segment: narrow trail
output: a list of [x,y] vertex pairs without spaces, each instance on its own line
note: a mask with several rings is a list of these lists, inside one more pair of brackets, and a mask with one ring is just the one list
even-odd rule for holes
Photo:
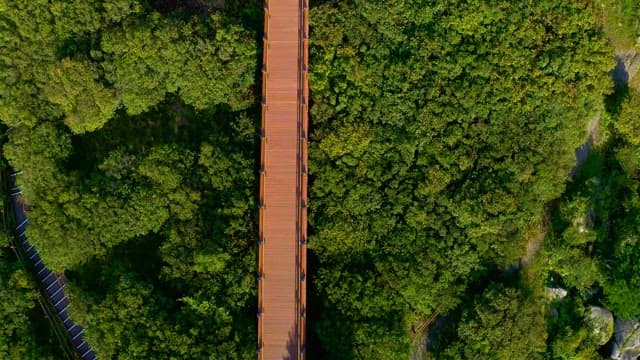
[[[618,86],[627,86],[640,69],[640,53],[634,50],[628,51],[617,50],[616,55],[617,66],[611,73],[611,77],[614,83]],[[584,143],[575,151],[576,159],[576,163],[569,176],[574,177],[582,167],[588,158],[592,148],[600,139],[599,125],[602,117],[598,115],[590,119],[588,126],[588,136]],[[541,246],[547,233],[546,224],[543,223],[543,228],[541,228],[539,233],[531,237],[527,244],[525,256],[521,260],[520,266],[524,266],[533,260]],[[546,222],[550,214],[545,213],[543,216]]]
[[[520,271],[535,258],[543,244],[548,231],[548,227],[550,214],[548,209],[543,209],[542,222],[535,232],[529,236],[524,255],[519,259],[518,263],[510,266],[502,272],[503,277],[515,272]],[[437,328],[435,332],[429,333],[430,327],[441,328],[446,320],[446,313],[444,318],[440,318],[441,312],[437,310],[419,326],[413,334],[416,345],[412,356],[412,360],[422,360],[427,356],[428,350],[428,344],[434,334],[438,332]],[[569,176],[573,178],[587,159],[594,142],[599,138],[598,128],[600,120],[599,115],[592,118],[588,125],[588,136],[586,141],[575,151],[576,159],[576,163]]]
[[[588,125],[588,136],[584,143],[575,150],[576,163],[569,175],[570,179],[574,177],[585,163],[595,142],[599,140],[600,136],[598,128],[600,122],[601,116],[597,115],[592,118]],[[520,260],[519,268],[524,267],[534,259],[541,247],[547,234],[550,215],[548,209],[545,209],[542,218],[542,223],[535,233],[530,236],[526,246],[526,250],[525,254]]]

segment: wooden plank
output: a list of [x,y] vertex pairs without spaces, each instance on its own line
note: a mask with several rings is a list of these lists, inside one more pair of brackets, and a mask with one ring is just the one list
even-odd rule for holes
[[259,359],[275,360],[286,359],[304,359],[305,327],[303,314],[306,308],[306,287],[303,278],[306,271],[306,243],[300,241],[306,238],[306,210],[307,174],[300,170],[307,167],[306,135],[308,118],[306,105],[308,96],[308,88],[306,74],[308,54],[306,36],[308,32],[307,5],[306,0],[265,0],[265,24],[262,125],[260,196],[261,201],[259,234],[262,241],[259,252],[259,272],[261,276],[258,289],[259,305],[258,335]]

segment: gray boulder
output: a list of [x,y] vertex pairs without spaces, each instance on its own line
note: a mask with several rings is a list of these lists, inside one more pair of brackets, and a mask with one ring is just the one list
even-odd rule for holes
[[640,323],[636,321],[615,319],[614,328],[614,338],[611,359],[620,360],[636,360],[640,355]]
[[635,50],[619,51],[616,52],[616,57],[617,65],[615,69],[611,73],[613,79],[616,85],[620,86],[628,84],[632,77],[637,74],[640,67],[640,53]]
[[595,306],[591,306],[588,310],[586,318],[588,324],[597,340],[599,345],[603,345],[607,343],[613,334],[614,330],[614,318],[612,313],[608,310],[604,308]]
[[567,295],[568,294],[567,290],[564,289],[559,287],[547,287],[546,290],[548,297],[552,299],[553,300],[560,300],[564,299]]

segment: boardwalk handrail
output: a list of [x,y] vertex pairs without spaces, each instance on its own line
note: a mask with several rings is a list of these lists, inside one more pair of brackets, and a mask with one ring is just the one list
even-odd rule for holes
[[297,168],[299,183],[298,201],[299,205],[298,227],[299,231],[298,238],[298,278],[300,282],[298,290],[298,307],[297,311],[298,321],[298,359],[305,359],[306,345],[306,279],[307,223],[307,182],[308,174],[307,170],[308,108],[308,86],[307,82],[308,60],[308,48],[307,44],[308,32],[308,0],[299,0],[300,17],[299,24],[299,85],[298,93],[300,97],[298,102],[299,106],[298,124],[299,128],[298,144],[298,158],[300,162]]
[[267,109],[266,98],[266,94],[268,70],[267,63],[268,41],[268,28],[269,19],[268,0],[265,0],[264,13],[263,59],[262,78],[261,124],[260,137],[260,158],[259,189],[259,209],[258,250],[258,272],[257,276],[258,288],[258,307],[257,311],[258,323],[258,332],[257,347],[258,359],[262,360],[263,334],[263,320],[262,316],[263,308],[263,283],[262,278],[263,274],[264,242],[264,231],[263,227],[264,217],[264,181],[266,165],[266,113]]
[[[31,262],[36,278],[40,285],[40,289],[47,300],[48,306],[43,308],[49,307],[56,314],[53,318],[57,324],[62,326],[66,333],[69,341],[74,347],[76,352],[76,356],[83,360],[95,360],[97,357],[93,350],[84,339],[83,333],[83,329],[71,320],[68,313],[68,309],[70,302],[64,291],[65,284],[60,281],[60,277],[45,266],[41,258],[34,245],[28,242],[25,231],[28,221],[23,204],[19,199],[22,197],[18,187],[15,187],[16,191],[11,193],[9,203],[12,208],[13,216],[18,225],[14,228],[14,233],[21,251],[26,259]],[[13,185],[13,180],[9,182]]]

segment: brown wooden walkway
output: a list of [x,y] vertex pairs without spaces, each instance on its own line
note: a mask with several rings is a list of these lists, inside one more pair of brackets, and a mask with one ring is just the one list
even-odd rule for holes
[[262,360],[305,359],[306,266],[307,196],[307,164],[308,90],[307,77],[308,55],[308,0],[265,0],[264,48],[263,63],[261,152],[259,241],[258,330],[258,358]]

